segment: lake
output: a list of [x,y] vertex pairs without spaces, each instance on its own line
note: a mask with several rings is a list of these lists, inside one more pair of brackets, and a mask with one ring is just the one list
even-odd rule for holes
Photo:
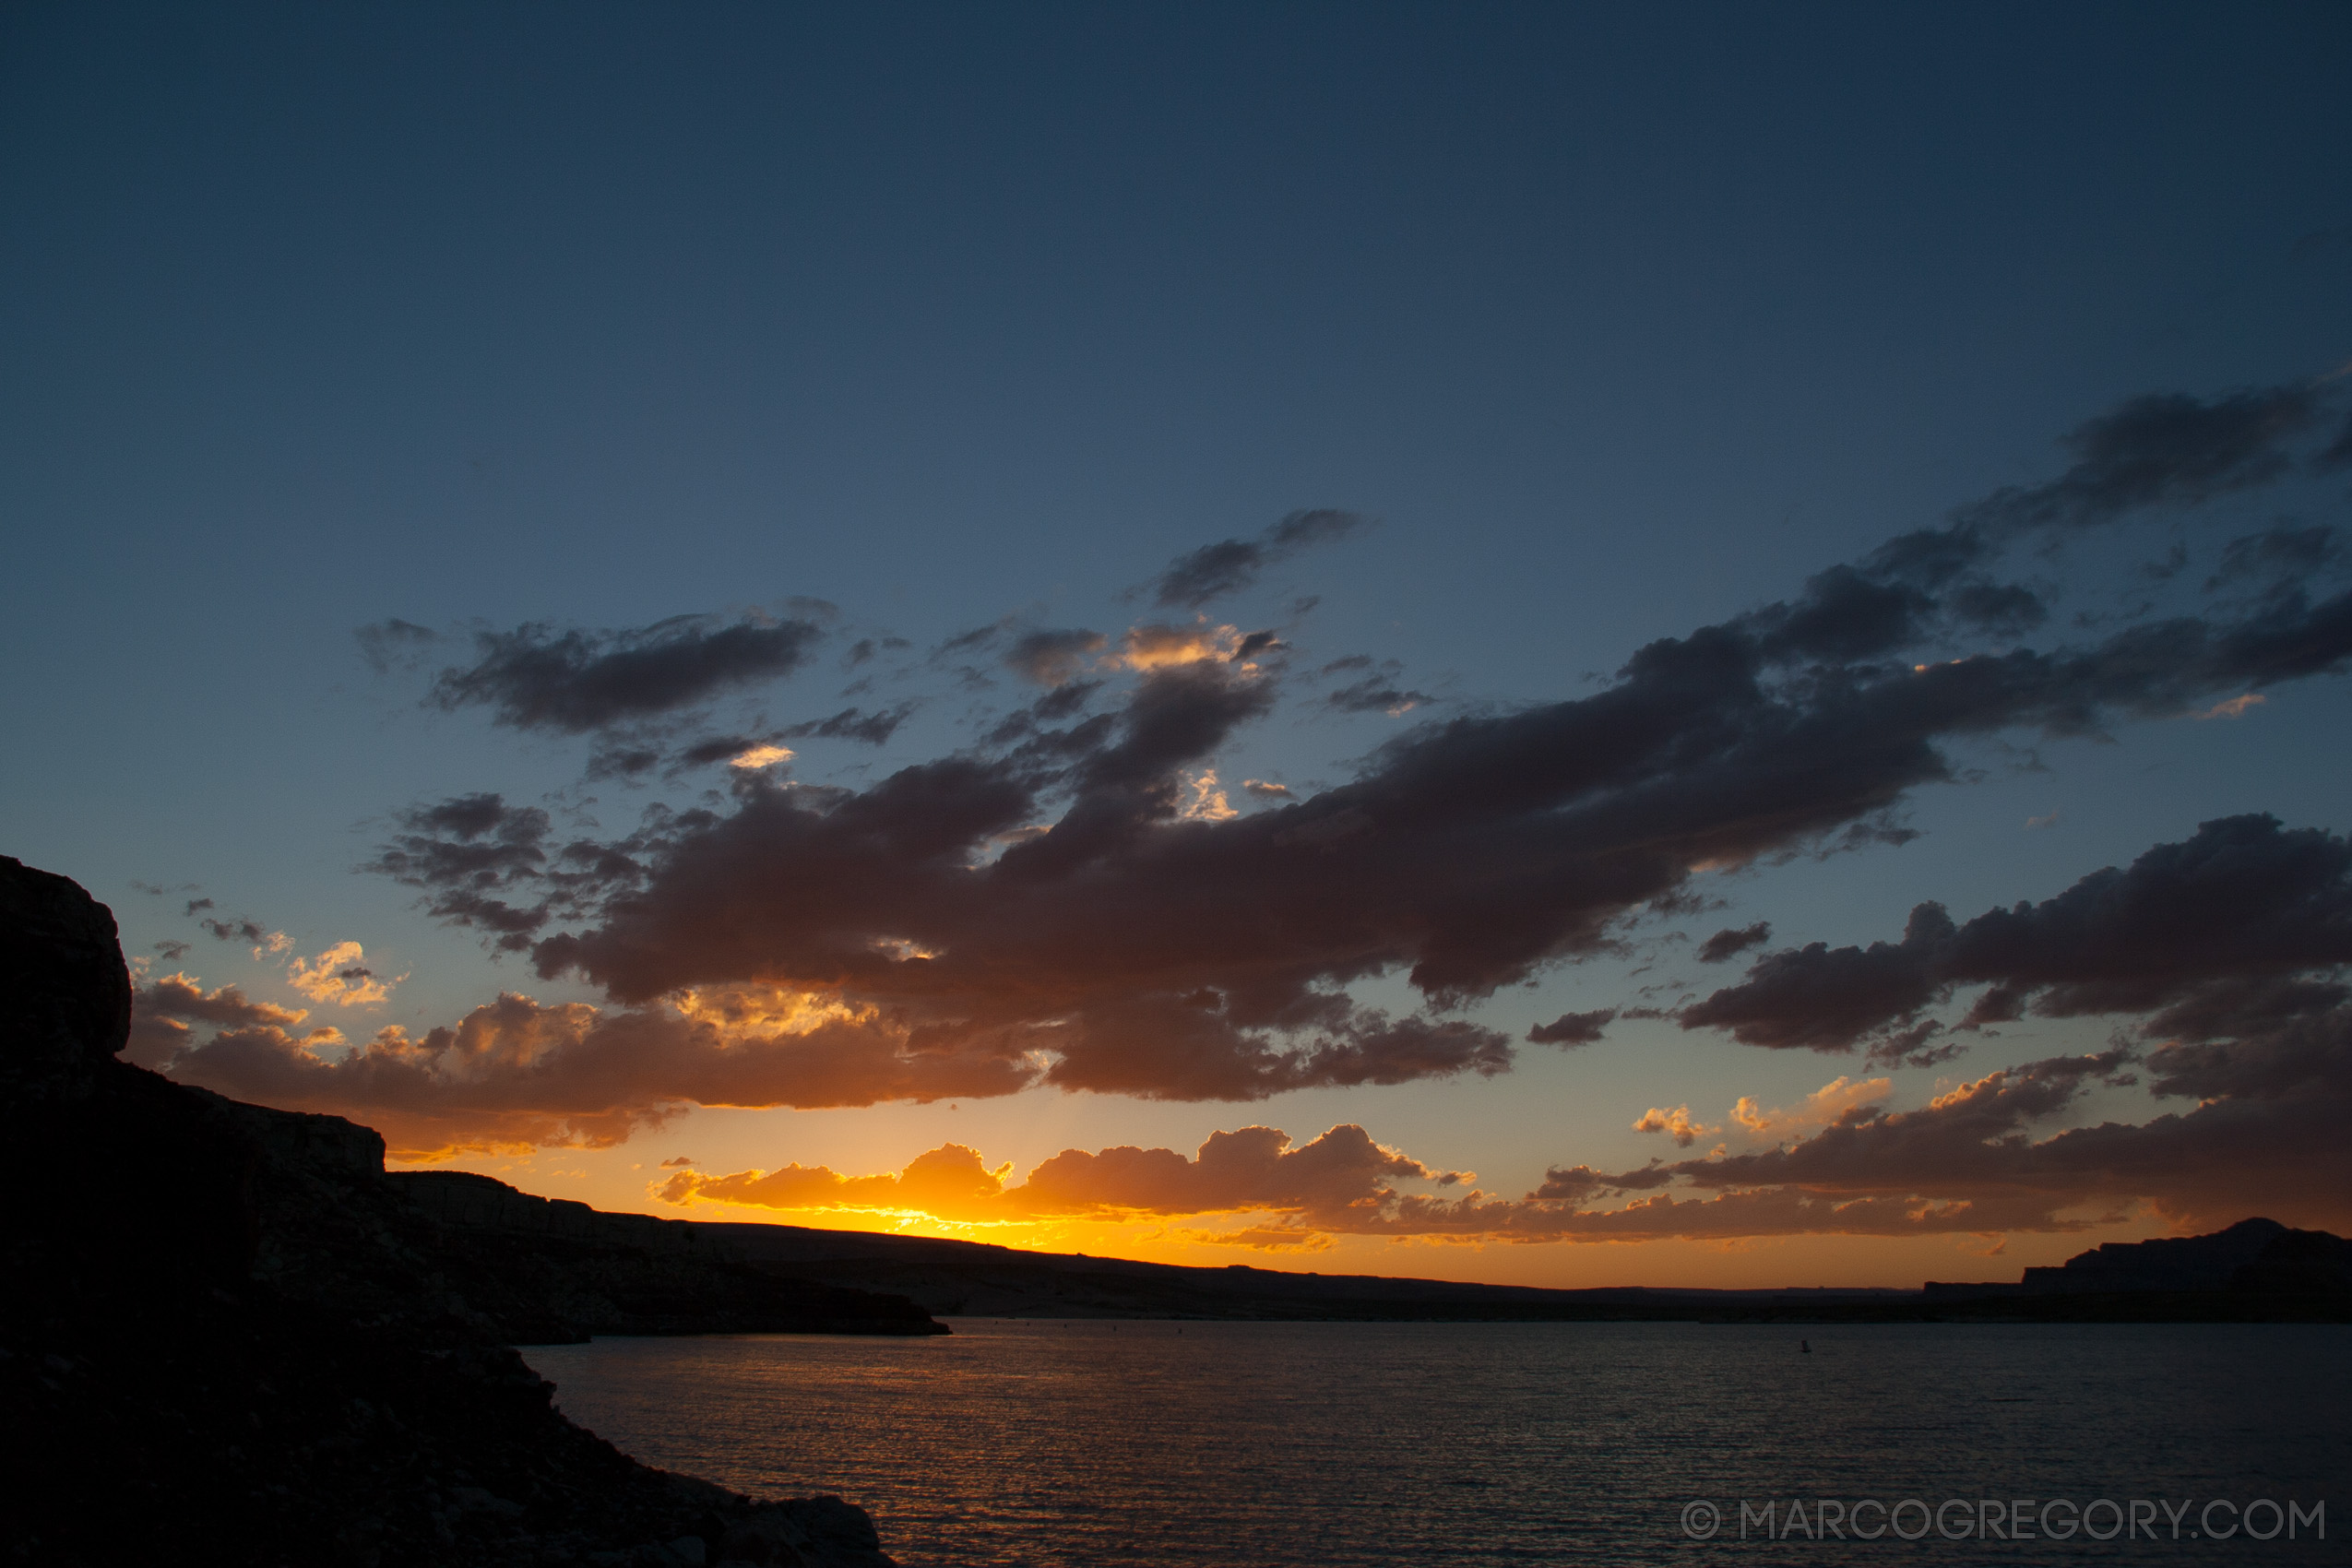
[[956,1321],[953,1336],[914,1339],[778,1336],[620,1338],[526,1350],[568,1415],[640,1459],[764,1496],[837,1492],[873,1514],[886,1550],[910,1568],[1143,1568],[1657,1563],[2352,1562],[2352,1329],[2342,1325],[1471,1324]]

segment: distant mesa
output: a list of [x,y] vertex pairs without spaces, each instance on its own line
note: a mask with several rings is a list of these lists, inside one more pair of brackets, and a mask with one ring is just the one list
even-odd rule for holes
[[2352,1242],[2327,1232],[2293,1229],[2269,1218],[2256,1217],[2207,1235],[2108,1243],[2071,1258],[2063,1265],[2027,1267],[2017,1283],[1927,1283],[1922,1293],[1930,1301],[1957,1301],[2003,1297],[2086,1296],[2227,1291],[2274,1297],[2322,1297],[2352,1292]]

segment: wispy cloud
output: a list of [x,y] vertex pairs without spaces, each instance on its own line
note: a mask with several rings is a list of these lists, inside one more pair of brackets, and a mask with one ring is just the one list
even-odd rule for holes
[[1155,601],[1161,606],[1197,610],[1212,600],[1252,586],[1265,568],[1313,546],[1340,540],[1366,526],[1366,519],[1350,512],[1324,508],[1291,512],[1252,540],[1229,539],[1200,548],[1176,559],[1150,584]]
[[592,631],[533,623],[509,630],[475,633],[475,662],[443,669],[433,684],[428,701],[448,711],[476,706],[491,707],[498,722],[517,728],[582,733],[659,718],[695,707],[726,691],[772,681],[790,674],[807,661],[826,633],[820,624],[806,619],[742,619],[725,624],[709,615],[685,615],[633,630]]

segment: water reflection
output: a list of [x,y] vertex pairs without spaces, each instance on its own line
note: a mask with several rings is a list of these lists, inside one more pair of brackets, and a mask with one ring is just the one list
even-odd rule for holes
[[[1887,1325],[1801,1329],[1719,1325],[1055,1323],[960,1320],[954,1337],[913,1340],[757,1336],[600,1341],[528,1352],[570,1415],[643,1459],[764,1495],[834,1491],[869,1507],[902,1563],[1169,1568],[1182,1565],[1648,1563],[1735,1553],[1742,1563],[1792,1563],[1930,1554],[1946,1562],[2241,1561],[2253,1545],[2187,1541],[1850,1543],[1685,1538],[1684,1504],[1800,1498],[2327,1497],[2352,1510],[2351,1330],[2329,1325]],[[2332,1542],[2272,1540],[2263,1557],[2319,1562],[2352,1528],[2343,1515]]]

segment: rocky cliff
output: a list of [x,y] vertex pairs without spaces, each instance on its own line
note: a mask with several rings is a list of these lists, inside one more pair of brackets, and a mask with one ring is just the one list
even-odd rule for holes
[[2292,1232],[2278,1221],[2258,1218],[2244,1220],[2217,1232],[2192,1237],[2153,1239],[2138,1242],[2109,1242],[2069,1258],[2063,1265],[2025,1268],[2020,1285],[2028,1293],[2073,1293],[2228,1289],[2237,1272],[2256,1262],[2275,1241]]
[[783,1277],[750,1265],[741,1248],[691,1223],[599,1211],[576,1202],[539,1198],[485,1176],[455,1170],[395,1173],[380,1179],[406,1208],[444,1287],[458,1293],[494,1335],[510,1344],[576,1342],[595,1334],[668,1334],[725,1332],[810,1332],[896,1335],[943,1334],[948,1330],[907,1297]]
[[11,1562],[71,1564],[207,1562],[397,1568],[416,1565],[773,1563],[867,1568],[889,1563],[864,1513],[834,1498],[764,1503],[639,1465],[564,1419],[511,1344],[597,1332],[783,1327],[939,1332],[907,1301],[770,1277],[718,1247],[676,1241],[661,1221],[569,1215],[533,1229],[515,1219],[539,1202],[492,1182],[385,1177],[377,1135],[345,1121],[243,1105],[121,1063],[131,997],[111,913],[73,883],[0,856],[0,1404],[18,1457],[0,1470],[0,1533]]
[[2293,1229],[2267,1218],[2252,1218],[2209,1234],[2104,1244],[2069,1258],[2062,1265],[2026,1267],[2016,1283],[1928,1283],[1923,1290],[1930,1301],[1955,1301],[1989,1298],[2180,1298],[2221,1293],[2273,1317],[2280,1305],[2301,1305],[2311,1315],[2342,1322],[2352,1308],[2352,1242],[2327,1232]]

